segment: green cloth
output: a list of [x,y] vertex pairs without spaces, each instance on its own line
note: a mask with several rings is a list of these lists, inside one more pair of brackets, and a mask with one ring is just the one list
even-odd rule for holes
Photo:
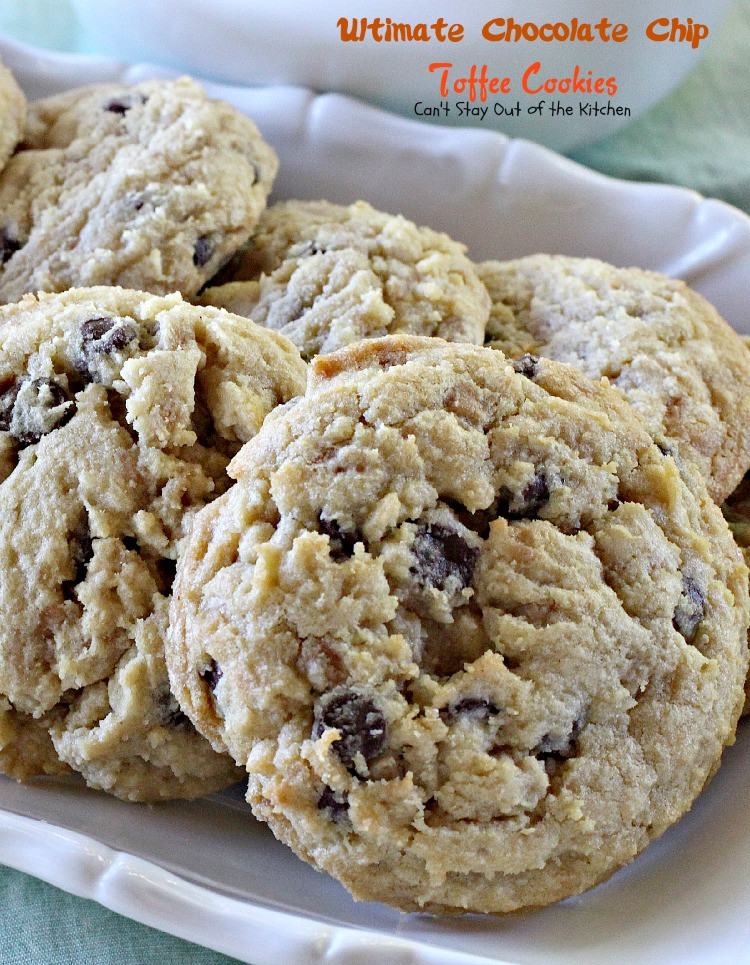
[[0,962],[4,965],[230,965],[234,960],[129,920],[91,901],[78,898],[22,873],[0,866]]
[[[750,47],[750,0],[735,0],[715,40],[698,67],[669,97],[617,134],[569,154],[574,160],[616,177],[681,184],[725,200],[750,213],[750,69],[747,64]],[[0,867],[0,962],[4,965],[149,965],[220,964],[231,960],[130,921],[87,900],[76,898],[21,873]],[[92,51],[66,0],[0,0],[0,31],[26,42],[59,50]]]
[[696,190],[707,196],[718,197],[750,213],[750,63],[750,0],[735,0],[705,57],[683,83],[651,110],[612,136],[569,154],[571,158],[594,169],[619,178],[679,184]]

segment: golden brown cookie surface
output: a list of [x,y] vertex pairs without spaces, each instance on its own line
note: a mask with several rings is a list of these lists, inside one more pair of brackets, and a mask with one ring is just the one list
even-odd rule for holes
[[268,411],[304,389],[305,367],[290,342],[243,319],[214,309],[197,309],[176,295],[161,297],[115,288],[95,288],[25,299],[0,311],[0,689],[17,711],[39,719],[62,705],[66,709],[49,724],[58,754],[92,783],[124,796],[148,799],[197,795],[237,779],[230,759],[216,755],[183,716],[169,690],[163,652],[167,602],[179,549],[192,515],[230,484],[224,469],[231,457],[259,428]]
[[486,262],[477,268],[494,301],[485,341],[513,358],[528,351],[574,365],[593,378],[607,377],[638,410],[655,436],[673,440],[683,456],[696,462],[708,482],[709,493],[720,503],[736,486],[750,465],[750,353],[712,306],[682,282],[636,268],[620,269],[596,260],[544,255],[538,255],[508,262]]
[[250,774],[248,797],[255,813],[304,859],[339,878],[356,897],[414,910],[503,912],[555,901],[588,888],[628,861],[691,806],[733,736],[747,664],[747,573],[726,526],[697,473],[661,453],[634,412],[615,392],[558,363],[525,359],[514,367],[498,352],[431,339],[396,337],[360,343],[314,361],[306,396],[273,414],[229,467],[238,483],[197,516],[178,571],[167,655],[172,683],[184,709],[217,749],[226,746]]
[[248,237],[262,211],[276,172],[277,160],[252,121],[224,102],[210,100],[197,82],[184,78],[172,82],[151,81],[132,86],[117,84],[80,88],[32,104],[22,150],[12,157],[0,175],[0,225],[8,255],[0,269],[0,302],[13,302],[29,291],[59,291],[87,285],[118,285],[163,294],[178,290],[188,297],[195,294]]
[[481,343],[489,311],[489,298],[462,246],[446,235],[417,225],[402,217],[381,212],[361,201],[347,207],[323,201],[288,201],[272,206],[262,217],[246,253],[235,262],[232,282],[205,290],[200,303],[222,306],[288,336],[306,360],[356,341],[399,332],[442,337],[450,341]]

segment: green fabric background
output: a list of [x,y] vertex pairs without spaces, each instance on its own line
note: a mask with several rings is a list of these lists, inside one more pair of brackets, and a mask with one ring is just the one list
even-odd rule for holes
[[[570,154],[573,159],[602,172],[623,178],[676,183],[721,198],[750,213],[750,0],[735,0],[710,50],[693,73],[670,96],[619,133]],[[87,900],[76,898],[23,874],[0,866],[0,964],[5,965],[168,965],[221,965],[230,959],[130,921]],[[66,0],[0,0],[0,31],[24,41],[60,50],[91,51]]]

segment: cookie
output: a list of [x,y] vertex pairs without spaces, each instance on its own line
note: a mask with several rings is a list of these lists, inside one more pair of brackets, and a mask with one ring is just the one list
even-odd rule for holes
[[451,341],[481,343],[490,308],[489,297],[466,256],[464,246],[429,228],[419,227],[404,218],[381,212],[361,201],[346,207],[323,201],[289,201],[272,206],[262,217],[248,249],[232,264],[229,283],[206,289],[199,303],[221,306],[288,336],[306,360],[362,339],[401,332],[442,337]]
[[306,396],[273,414],[229,466],[238,483],[197,515],[177,570],[166,653],[173,688],[184,710],[218,749],[226,746],[249,773],[248,799],[255,814],[301,857],[337,877],[358,899],[383,901],[406,910],[502,912],[549,903],[589,888],[631,859],[689,808],[733,738],[747,665],[747,569],[697,470],[660,452],[634,410],[604,382],[593,383],[575,369],[548,360],[508,362],[499,351],[400,336],[360,343],[314,361]]
[[606,376],[641,414],[656,437],[667,440],[684,457],[694,461],[706,477],[710,494],[719,503],[735,488],[750,465],[750,353],[709,303],[679,280],[635,268],[620,269],[596,260],[544,255],[537,255],[508,262],[489,261],[477,267],[494,303],[485,341],[512,358],[531,352],[575,365],[592,378]]
[[[13,152],[23,133],[26,117],[27,106],[25,97],[10,71],[0,62],[0,170],[4,165]],[[13,251],[7,251],[7,243],[0,235],[0,262],[6,259]]]
[[163,294],[176,290],[193,296],[249,236],[264,206],[277,169],[277,160],[252,121],[224,102],[210,100],[199,85],[185,77],[174,82],[152,81],[132,86],[117,84],[80,88],[32,104],[22,150],[16,154],[0,174],[0,225],[6,254],[0,272],[0,301],[13,302],[29,291],[60,291],[79,286],[113,284]]
[[123,797],[145,800],[196,796],[237,780],[238,772],[228,757],[219,757],[194,731],[169,692],[163,649],[169,595],[179,549],[193,514],[230,485],[225,469],[231,457],[260,427],[268,411],[304,390],[305,366],[288,341],[227,312],[191,306],[175,294],[164,298],[116,288],[95,288],[27,298],[0,311],[0,689],[16,711],[39,720],[58,711],[49,727],[58,755],[92,784]]

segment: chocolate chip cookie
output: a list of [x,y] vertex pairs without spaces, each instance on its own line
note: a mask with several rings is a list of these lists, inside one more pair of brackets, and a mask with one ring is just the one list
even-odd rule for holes
[[[5,164],[23,135],[27,109],[26,99],[10,71],[0,62],[0,170]],[[6,246],[0,234],[0,263],[12,253],[4,251]]]
[[556,362],[524,358],[512,364],[495,350],[398,335],[360,343],[314,361],[306,396],[273,414],[230,464],[238,483],[197,515],[178,567],[167,656],[173,688],[184,710],[217,749],[226,746],[249,773],[248,799],[256,815],[303,858],[338,878],[359,899],[384,901],[406,910],[505,912],[555,901],[589,888],[629,861],[691,806],[734,734],[747,666],[748,585],[740,554],[698,471],[659,450],[635,411],[614,390]]
[[62,291],[76,286],[114,284],[164,294],[178,289],[186,296],[194,295],[249,236],[264,206],[277,169],[277,160],[252,121],[224,102],[210,100],[198,84],[186,78],[172,82],[152,81],[132,86],[117,84],[80,88],[31,105],[23,150],[14,155],[0,175],[0,232],[4,240],[4,262],[0,270],[0,301],[11,302],[30,291]]
[[289,337],[306,360],[362,339],[400,332],[443,337],[451,341],[481,343],[490,307],[489,298],[462,246],[445,235],[375,209],[361,201],[347,207],[323,201],[289,201],[272,206],[261,219],[248,249],[234,262],[229,272],[232,281],[207,289],[199,302],[227,308]]
[[512,358],[527,352],[570,363],[594,378],[606,376],[642,415],[651,431],[683,456],[694,461],[704,474],[712,497],[719,503],[735,488],[750,465],[750,353],[711,305],[682,282],[636,268],[620,269],[596,260],[544,255],[538,255],[508,262],[491,261],[478,266],[478,272],[491,294],[493,306],[485,341]]
[[127,798],[148,800],[196,796],[238,779],[231,759],[218,756],[194,730],[169,692],[163,653],[168,601],[179,549],[192,515],[230,485],[225,469],[232,455],[259,429],[267,412],[304,390],[305,366],[290,342],[229,313],[192,307],[176,294],[164,298],[116,288],[95,288],[31,297],[0,311],[0,690],[15,711],[41,721],[54,714],[48,728],[60,759],[82,773],[90,784]]

